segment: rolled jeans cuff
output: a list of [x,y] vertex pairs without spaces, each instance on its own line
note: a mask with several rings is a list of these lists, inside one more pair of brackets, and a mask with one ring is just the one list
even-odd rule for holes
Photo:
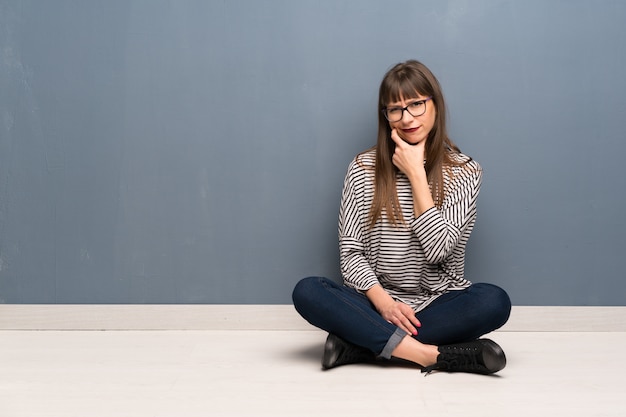
[[378,356],[385,359],[391,359],[392,353],[395,349],[400,343],[407,334],[406,332],[398,327],[388,340],[385,346],[382,351]]

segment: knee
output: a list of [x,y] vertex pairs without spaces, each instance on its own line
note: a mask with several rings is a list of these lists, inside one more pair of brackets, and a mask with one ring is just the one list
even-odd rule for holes
[[499,318],[498,327],[503,326],[508,320],[510,316],[512,303],[508,294],[505,290],[499,287],[494,286],[494,302],[493,300],[494,308],[494,315]]
[[481,286],[481,291],[483,292],[482,301],[486,307],[490,310],[490,314],[494,322],[494,326],[498,328],[505,324],[509,319],[511,311],[511,301],[507,292],[503,289],[495,285],[483,283],[484,284],[475,284]]
[[320,277],[315,277],[311,277],[303,278],[297,283],[292,292],[292,299],[293,303],[296,308],[303,303],[306,303],[307,301],[315,291],[315,287],[319,284],[322,278]]

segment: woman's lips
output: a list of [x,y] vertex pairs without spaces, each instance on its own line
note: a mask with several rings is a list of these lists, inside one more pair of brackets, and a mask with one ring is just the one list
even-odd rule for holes
[[409,133],[408,134],[416,132],[419,128],[420,127],[417,127],[413,128],[407,129],[403,129],[401,130],[405,133]]

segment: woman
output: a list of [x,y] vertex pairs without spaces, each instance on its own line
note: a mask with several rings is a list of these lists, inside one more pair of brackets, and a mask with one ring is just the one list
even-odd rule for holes
[[339,221],[340,258],[343,286],[321,276],[302,279],[293,290],[294,307],[307,321],[329,333],[324,349],[322,368],[328,369],[345,364],[372,360],[398,358],[417,363],[425,373],[435,370],[491,374],[504,368],[506,360],[503,350],[494,342],[479,337],[502,326],[508,320],[511,304],[507,293],[497,286],[470,282],[464,276],[465,247],[475,222],[477,200],[483,172],[477,162],[462,153],[447,135],[444,98],[438,81],[428,68],[418,61],[411,60],[397,65],[387,72],[380,85],[378,137],[376,146],[356,156],[350,165],[344,182]]

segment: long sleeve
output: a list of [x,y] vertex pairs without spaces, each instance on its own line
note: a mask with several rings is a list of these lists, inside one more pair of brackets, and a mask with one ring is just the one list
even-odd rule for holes
[[477,200],[482,180],[482,171],[476,161],[472,161],[466,165],[455,169],[455,176],[446,190],[446,197],[441,209],[431,208],[412,221],[411,226],[423,248],[425,256],[428,262],[434,264],[442,262],[449,257],[464,236],[466,231],[472,227],[475,221]]
[[358,162],[354,161],[349,168],[344,181],[339,218],[339,239],[341,271],[345,284],[358,290],[365,291],[379,282],[366,257],[366,249],[363,238],[367,228],[369,207],[364,206],[363,192],[366,185],[364,168],[358,166]]

